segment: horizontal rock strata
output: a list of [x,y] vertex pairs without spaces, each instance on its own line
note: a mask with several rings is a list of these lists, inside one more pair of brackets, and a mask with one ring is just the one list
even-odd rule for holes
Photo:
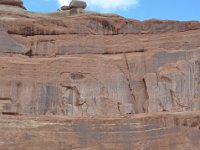
[[[198,150],[200,145],[199,140],[200,78],[200,23],[196,21],[185,22],[153,20],[141,21],[126,19],[118,15],[92,13],[86,11],[80,14],[72,15],[66,11],[50,13],[34,13],[15,7],[9,3],[10,7],[0,2],[0,115],[0,149],[24,149],[29,146],[34,150],[47,149],[129,149],[133,148],[138,149],[185,149]],[[60,118],[72,118],[61,123],[54,120],[45,122],[54,115]],[[32,118],[26,118],[27,114]],[[37,116],[37,120],[32,119]],[[107,120],[104,118],[113,118]]]
[[43,149],[54,150],[60,149],[69,150],[73,149],[78,150],[100,150],[104,149],[109,150],[126,150],[132,149],[137,150],[146,149],[150,150],[157,149],[173,150],[182,149],[198,150],[200,143],[199,139],[200,135],[199,129],[200,125],[199,114],[197,113],[171,114],[167,114],[154,114],[143,116],[124,118],[112,118],[107,119],[103,118],[95,119],[83,119],[73,118],[75,119],[44,117],[39,119],[32,117],[3,117],[0,121],[0,131],[2,139],[1,140],[0,149],[9,150],[14,148],[19,149],[25,149],[28,147],[32,150],[39,150]]

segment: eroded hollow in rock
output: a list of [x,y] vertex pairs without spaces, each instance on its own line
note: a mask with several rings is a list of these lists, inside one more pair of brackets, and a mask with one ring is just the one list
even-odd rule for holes
[[79,73],[71,73],[70,76],[71,79],[76,80],[84,79],[85,77],[83,74]]

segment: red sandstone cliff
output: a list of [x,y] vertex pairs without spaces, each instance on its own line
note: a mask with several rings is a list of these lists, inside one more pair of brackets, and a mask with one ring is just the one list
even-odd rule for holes
[[[0,149],[12,149],[12,145],[17,149],[26,149],[30,144],[33,149],[132,149],[185,149],[198,150],[200,138],[199,130],[200,126],[199,114],[200,106],[200,22],[194,21],[186,22],[151,20],[142,22],[128,19],[115,15],[91,13],[87,12],[71,16],[67,11],[51,13],[34,13],[26,11],[20,1],[5,3],[3,0],[0,4],[0,112],[5,115],[23,115],[14,117],[1,116],[0,125],[0,133],[4,133],[0,138]],[[48,115],[62,116],[62,121],[56,121]],[[69,119],[70,125],[66,123],[64,117],[70,117],[75,118],[80,117],[83,119]],[[32,121],[42,115],[39,121]],[[49,140],[40,141],[43,137]],[[120,117],[129,115],[126,119]],[[26,115],[33,116],[26,119]],[[93,117],[98,120],[87,119]],[[13,138],[17,134],[19,139]],[[3,131],[8,127],[9,131]],[[104,119],[114,117],[110,120]],[[48,117],[50,121],[45,122]],[[12,139],[11,143],[6,141]],[[111,130],[114,137],[111,137]]]

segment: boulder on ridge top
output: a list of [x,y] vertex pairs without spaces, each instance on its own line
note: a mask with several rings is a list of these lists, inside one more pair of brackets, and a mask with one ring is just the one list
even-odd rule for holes
[[70,10],[70,7],[66,5],[63,6],[59,9],[63,11]]
[[23,5],[23,2],[20,0],[1,0],[0,3],[0,5],[7,5],[16,6],[21,8],[26,9]]
[[80,8],[85,9],[87,7],[87,3],[85,1],[73,0],[72,0],[69,5],[70,9],[75,8]]

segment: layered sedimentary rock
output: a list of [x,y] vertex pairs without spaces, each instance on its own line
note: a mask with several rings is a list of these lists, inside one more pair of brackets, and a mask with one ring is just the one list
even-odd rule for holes
[[34,114],[43,115],[48,114],[74,116],[105,116],[109,115],[114,116],[124,114],[133,114],[153,112],[174,111],[191,111],[200,109],[200,77],[199,46],[200,22],[159,21],[155,20],[151,20],[142,22],[133,20],[128,20],[119,16],[86,13],[79,15],[75,15],[71,16],[64,12],[45,14],[32,13],[23,11],[24,16],[21,16],[20,11],[13,16],[11,12],[2,11],[1,28],[0,40],[1,44],[0,52],[2,56],[0,60],[1,73],[0,98],[6,104],[2,106],[1,112],[8,112],[20,114]]
[[119,118],[107,118],[89,119],[85,118],[79,119],[76,118],[72,119],[63,118],[55,117],[57,118],[48,117],[48,119],[44,117],[37,118],[29,117],[1,117],[0,124],[1,141],[0,148],[6,150],[14,149],[47,150],[104,150],[144,150],[142,149],[151,150],[181,150],[185,149],[192,150],[199,150],[200,140],[200,131],[199,133],[200,122],[198,113],[185,113],[181,114],[177,113],[169,114],[168,114],[138,115],[137,117]]
[[[131,149],[138,149],[157,149],[198,149],[200,145],[199,140],[200,81],[200,23],[196,21],[190,21],[186,22],[153,20],[142,21],[126,19],[120,16],[109,14],[101,14],[89,12],[73,15],[65,11],[50,13],[33,13],[20,8],[12,7],[13,2],[8,5],[0,5],[0,113],[4,115],[16,115],[8,118],[2,116],[3,122],[0,122],[0,134],[4,131],[6,126],[13,125],[0,139],[0,149],[11,149],[15,147],[22,149],[28,145],[35,145],[32,149],[43,149],[48,146],[52,149]],[[42,121],[48,120],[49,115],[82,118],[73,124],[73,119],[69,119],[69,124],[58,123],[54,120],[46,123]],[[16,117],[22,114],[20,127],[15,126]],[[110,123],[101,117],[114,117]],[[37,122],[34,117],[40,118],[41,114],[45,119]],[[148,113],[152,114],[148,120],[144,119]],[[90,117],[99,118],[100,122],[94,119],[86,119]],[[159,143],[164,143],[163,147],[156,147]],[[33,117],[29,120],[24,116],[29,115]],[[19,140],[12,135],[18,135],[20,130]],[[12,139],[12,143],[6,143],[7,139]],[[63,140],[68,136],[72,141]],[[179,140],[175,140],[172,136],[177,136]],[[42,138],[48,139],[40,143]],[[121,116],[127,116],[126,120]],[[65,124],[70,125],[68,129]],[[28,140],[23,142],[23,138]],[[45,135],[50,133],[52,136]]]

